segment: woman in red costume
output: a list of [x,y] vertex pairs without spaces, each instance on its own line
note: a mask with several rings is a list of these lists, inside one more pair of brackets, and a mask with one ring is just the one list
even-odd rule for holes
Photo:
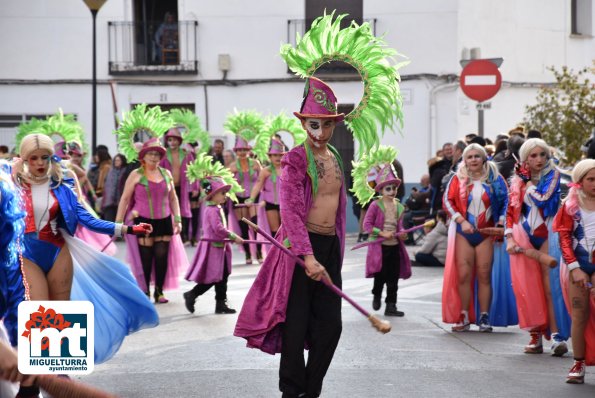
[[568,195],[563,205],[556,215],[553,228],[558,232],[564,263],[561,270],[562,279],[569,279],[567,283],[563,283],[566,301],[570,310],[572,318],[571,334],[574,359],[574,363],[567,377],[567,383],[576,384],[584,384],[585,365],[595,365],[595,287],[595,262],[594,258],[595,252],[595,159],[586,159],[579,162],[574,168],[572,174],[572,184]]

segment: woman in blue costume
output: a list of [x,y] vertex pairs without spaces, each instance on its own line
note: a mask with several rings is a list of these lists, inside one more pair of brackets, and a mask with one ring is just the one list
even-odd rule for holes
[[456,173],[448,183],[443,201],[445,210],[451,218],[448,237],[447,256],[445,266],[442,300],[443,322],[454,323],[452,330],[458,332],[470,330],[470,322],[477,321],[480,332],[491,332],[494,326],[504,326],[517,324],[514,299],[510,285],[509,267],[501,244],[495,243],[491,237],[481,233],[482,228],[503,226],[508,196],[507,185],[494,164],[488,160],[485,150],[477,144],[471,144],[463,151],[463,162]]
[[144,224],[129,226],[104,221],[94,218],[78,201],[73,188],[73,180],[66,178],[58,158],[54,155],[53,140],[42,134],[30,134],[22,140],[20,148],[21,160],[14,164],[12,172],[15,181],[21,192],[23,206],[26,211],[22,266],[25,285],[29,287],[29,300],[87,300],[93,303],[95,310],[95,362],[100,363],[112,357],[120,346],[125,336],[142,328],[151,327],[158,325],[158,316],[153,306],[136,284],[128,268],[118,260],[97,251],[73,236],[79,223],[94,231],[105,234],[120,236],[125,233],[143,235],[151,232],[151,227]]

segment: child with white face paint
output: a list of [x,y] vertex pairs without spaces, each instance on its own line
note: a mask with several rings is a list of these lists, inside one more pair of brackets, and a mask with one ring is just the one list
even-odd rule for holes
[[410,263],[407,255],[403,255],[403,240],[407,239],[407,234],[398,234],[398,231],[403,229],[402,222],[404,207],[395,197],[397,189],[401,182],[391,164],[382,166],[377,176],[375,190],[382,196],[372,203],[366,214],[363,226],[365,231],[370,234],[369,240],[374,240],[379,237],[384,238],[381,244],[374,244],[369,246],[366,262],[366,277],[374,277],[374,283],[372,291],[373,295],[373,310],[379,310],[381,306],[381,297],[385,283],[387,288],[385,316],[404,316],[404,312],[398,311],[396,307],[398,284],[399,278],[408,278],[411,273]]

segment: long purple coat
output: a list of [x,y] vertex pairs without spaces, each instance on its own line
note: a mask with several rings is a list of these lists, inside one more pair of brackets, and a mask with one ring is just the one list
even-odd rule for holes
[[[382,230],[384,226],[385,217],[384,212],[384,206],[381,199],[372,202],[365,216],[363,227],[366,232],[370,234],[370,239],[374,238],[374,228]],[[382,269],[382,244],[373,244],[368,246],[368,250],[366,260],[366,278],[371,278]],[[411,275],[411,263],[403,241],[399,239],[400,272],[399,279],[408,279]],[[397,230],[402,230],[402,216],[403,206],[396,201],[399,217]]]
[[[186,173],[188,164],[194,160],[194,154],[185,150],[180,148],[179,150],[180,158],[180,198],[178,198],[180,205],[181,216],[188,218],[192,217],[189,197],[191,190],[195,188],[188,180]],[[173,163],[171,149],[168,147],[165,157],[164,155],[160,162],[160,166],[172,172],[172,165]]]
[[[294,260],[273,246],[266,258],[245,300],[234,331],[235,336],[246,338],[248,347],[257,348],[269,354],[280,353],[282,344],[282,326],[285,320],[294,267],[297,266]],[[298,255],[305,255],[313,253],[305,223],[315,195],[313,188],[317,186],[317,178],[311,150],[302,145],[291,150],[282,158],[282,172],[280,178],[280,203],[282,224],[275,239],[283,243],[288,239],[292,252]],[[346,198],[343,180],[336,218],[336,230],[341,246],[341,255],[343,257],[345,237],[345,214]],[[308,164],[311,165],[312,174],[308,173]]]
[[[186,275],[185,279],[189,281],[193,281],[200,284],[208,284],[220,282],[223,278],[224,272],[225,259],[227,259],[227,270],[230,275],[232,269],[231,256],[231,247],[230,243],[218,242],[212,242],[201,240],[197,248],[195,255]],[[203,233],[202,237],[206,239],[216,239],[222,241],[231,237],[231,233],[223,223],[222,208],[217,205],[207,205],[204,210],[202,220],[202,229]]]

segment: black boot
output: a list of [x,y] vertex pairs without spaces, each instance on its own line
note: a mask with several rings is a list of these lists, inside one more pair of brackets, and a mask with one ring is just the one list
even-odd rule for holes
[[400,317],[404,316],[404,312],[400,311],[398,311],[396,307],[396,303],[392,303],[388,302],[386,305],[384,316],[395,316]]
[[195,311],[195,304],[197,296],[196,296],[192,290],[191,290],[184,293],[183,292],[183,297],[185,301],[185,305],[187,309],[190,313],[194,313]]
[[226,301],[227,300],[216,300],[216,306],[215,313],[218,314],[232,314],[236,313],[236,310],[231,308],[227,306]]
[[373,310],[378,311],[381,307],[381,297],[379,296],[374,296],[372,306]]
[[364,242],[368,241],[369,235],[370,234],[365,233],[363,234],[362,235],[362,242]]

